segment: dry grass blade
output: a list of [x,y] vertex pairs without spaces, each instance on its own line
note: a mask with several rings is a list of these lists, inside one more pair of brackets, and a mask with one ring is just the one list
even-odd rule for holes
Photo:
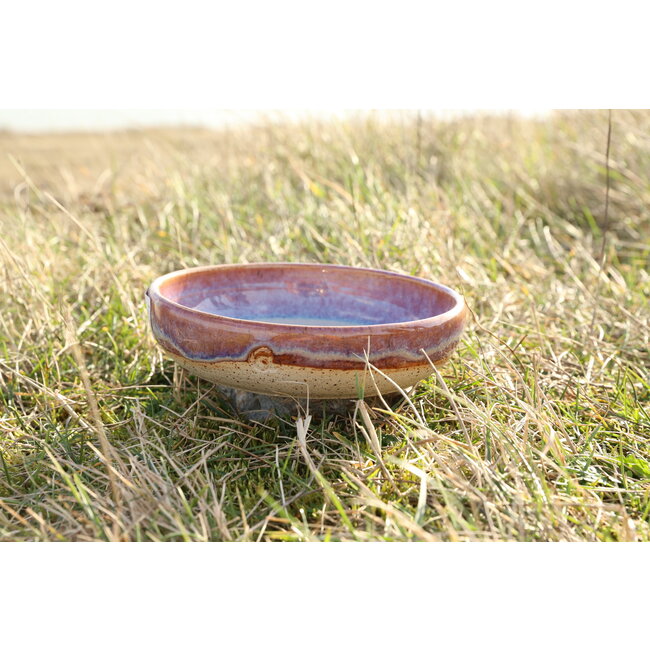
[[386,467],[382,457],[381,445],[374,425],[370,417],[367,406],[363,400],[356,401],[356,407],[361,414],[364,425],[362,426],[357,422],[357,426],[362,432],[367,441],[370,445],[380,466],[383,475],[391,484],[396,489],[395,481]]

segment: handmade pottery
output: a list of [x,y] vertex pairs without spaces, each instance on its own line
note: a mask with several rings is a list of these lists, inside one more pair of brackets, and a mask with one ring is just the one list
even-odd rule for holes
[[146,292],[153,335],[169,356],[192,373],[221,385],[264,394],[315,399],[356,397],[397,392],[401,388],[412,386],[433,372],[432,365],[445,362],[458,344],[468,314],[463,298],[453,290],[431,281],[387,271],[331,265],[287,263],[265,263],[203,267],[172,272],[155,280]]

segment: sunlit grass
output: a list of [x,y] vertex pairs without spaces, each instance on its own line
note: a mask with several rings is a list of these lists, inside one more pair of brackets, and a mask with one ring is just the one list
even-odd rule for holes
[[[612,113],[610,218],[602,272],[599,258],[604,226],[607,113],[573,113],[540,122],[485,117],[448,123],[402,118],[393,124],[369,120],[338,124],[264,125],[218,133],[198,130],[134,132],[108,135],[23,136],[0,133],[0,255],[3,285],[0,295],[0,534],[4,540],[642,540],[650,539],[650,307],[650,113]],[[474,317],[453,360],[404,399],[353,405],[348,415],[321,414],[254,425],[241,418],[210,384],[182,373],[161,355],[148,330],[143,295],[148,282],[162,273],[196,264],[266,261],[314,261],[379,267],[433,278],[463,291]]]

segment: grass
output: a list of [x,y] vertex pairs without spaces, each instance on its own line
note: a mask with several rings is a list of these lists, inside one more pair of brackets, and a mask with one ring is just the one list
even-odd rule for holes
[[[3,289],[0,293],[0,537],[4,540],[389,540],[647,541],[650,537],[650,309],[650,111],[612,113],[609,224],[605,220],[607,112],[561,113],[544,122],[480,116],[447,123],[403,115],[389,122],[374,118],[332,124],[266,125],[214,132],[199,130],[136,131],[101,135],[0,135],[0,254]],[[157,348],[148,330],[143,295],[148,282],[164,272],[193,265],[265,260],[315,261],[379,267],[433,278],[462,290],[474,316],[452,361],[406,397],[383,408],[361,402],[349,415],[321,414],[257,426],[241,419],[210,384],[179,371]]]

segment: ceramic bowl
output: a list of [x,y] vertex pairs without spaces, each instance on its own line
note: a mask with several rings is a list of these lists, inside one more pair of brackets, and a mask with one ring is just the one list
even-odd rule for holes
[[322,264],[263,263],[203,267],[172,272],[155,280],[146,292],[153,335],[168,355],[191,373],[222,385],[262,394],[321,399],[392,393],[413,385],[433,372],[430,361],[438,365],[447,360],[459,342],[468,313],[462,296],[448,287],[423,279],[387,271]]

